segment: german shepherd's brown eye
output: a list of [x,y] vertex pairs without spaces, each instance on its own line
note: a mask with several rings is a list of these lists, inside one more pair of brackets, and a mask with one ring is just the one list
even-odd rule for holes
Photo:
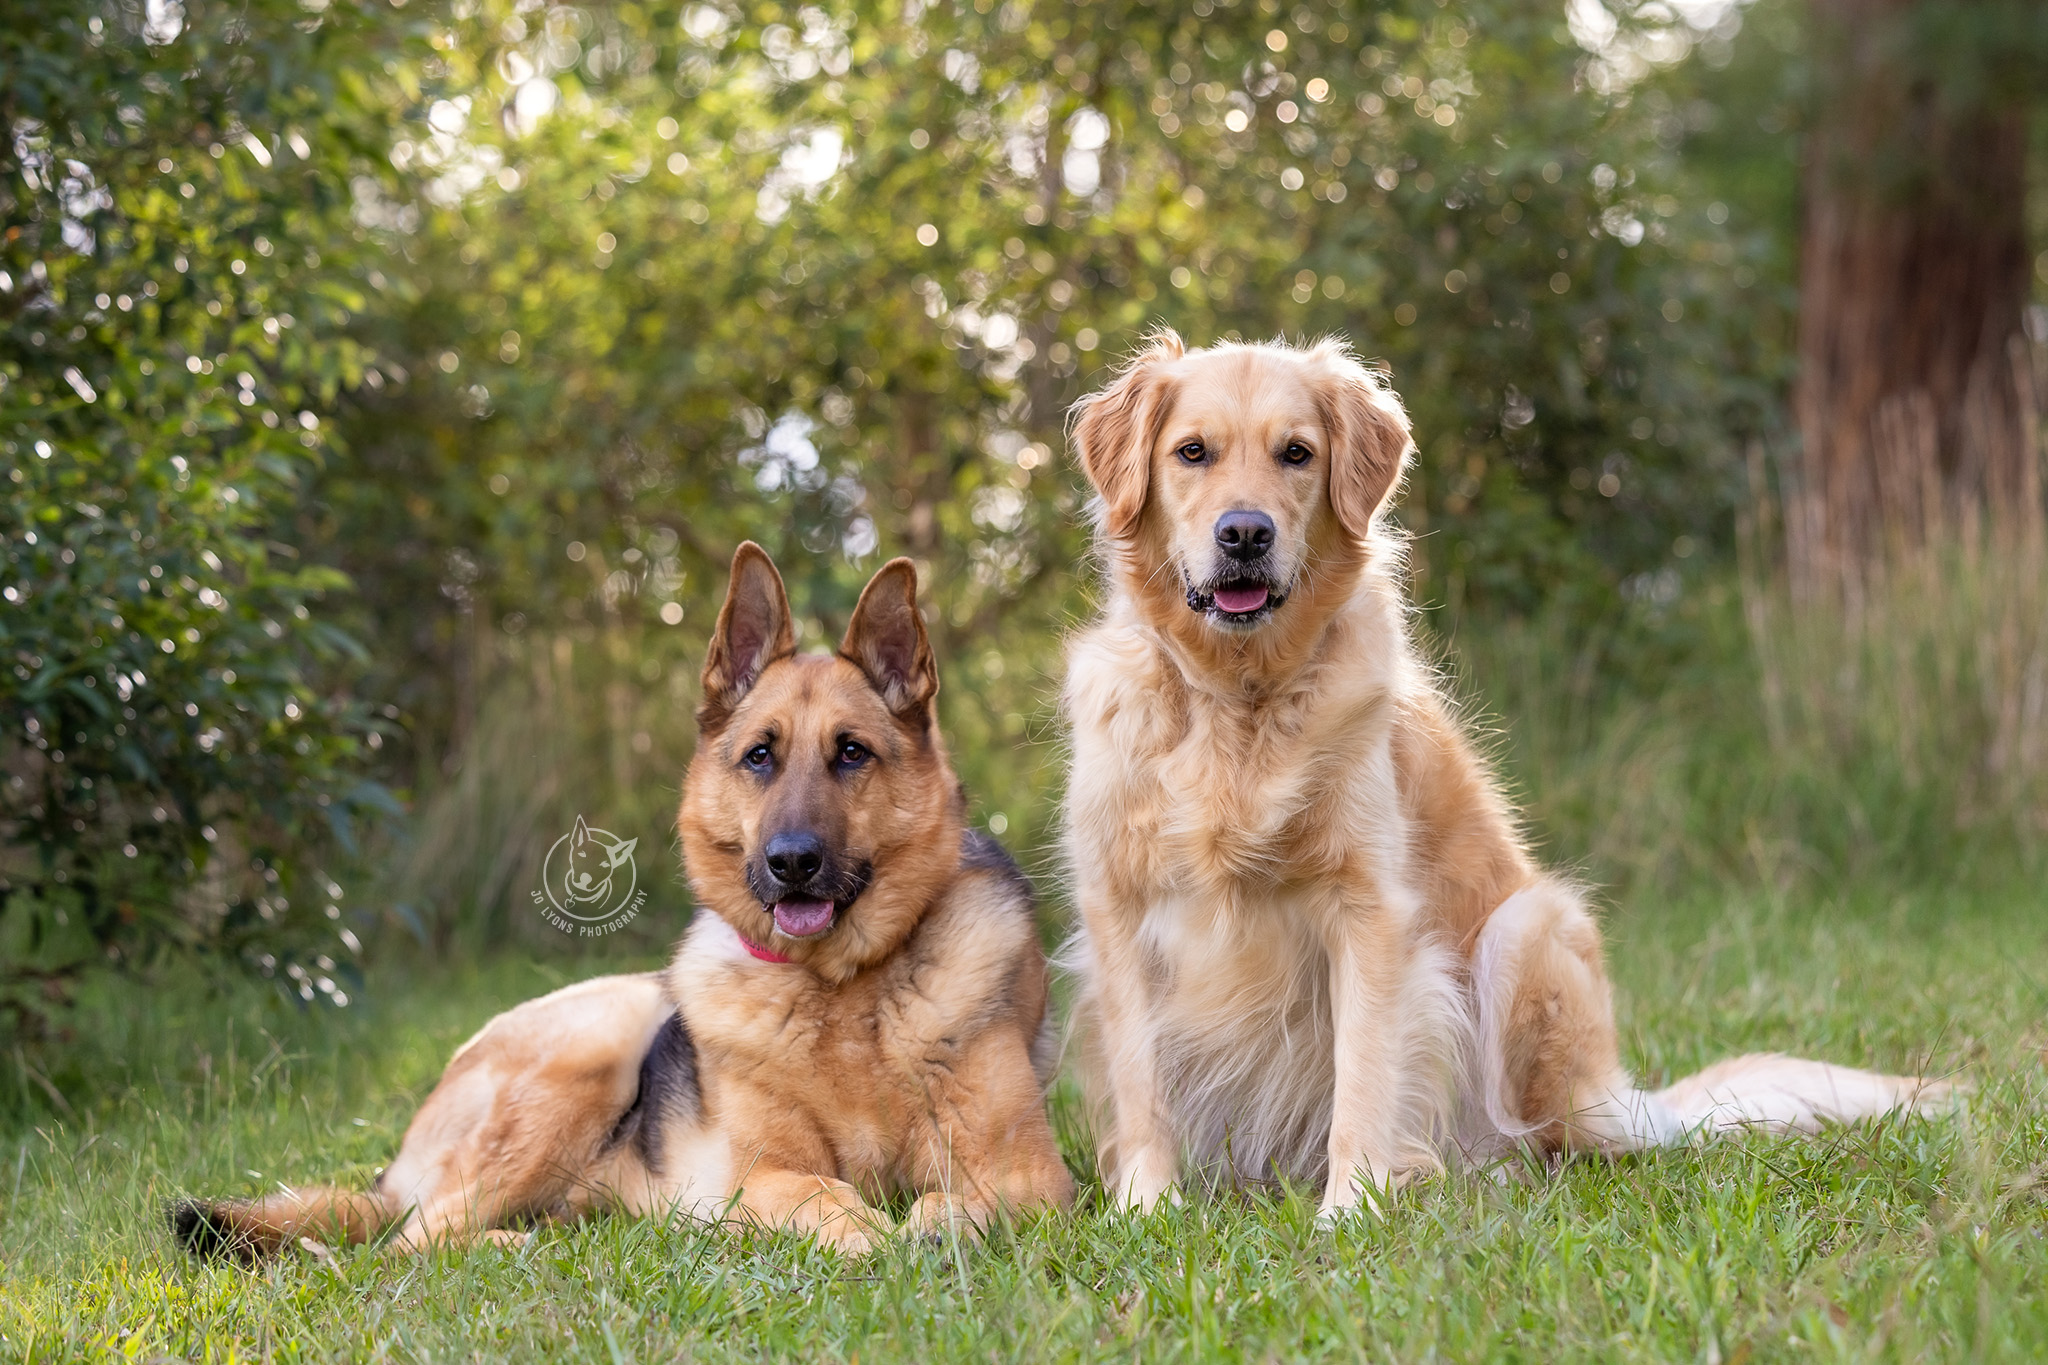
[[870,755],[870,751],[858,742],[849,740],[841,742],[837,757],[840,766],[847,768],[856,767],[865,762]]
[[744,755],[743,761],[746,766],[758,772],[764,772],[772,766],[773,756],[771,748],[766,743],[755,746]]
[[1184,444],[1176,450],[1176,455],[1186,464],[1194,465],[1203,463],[1207,455],[1206,449],[1200,441],[1192,441]]
[[1290,444],[1283,450],[1281,457],[1285,463],[1294,466],[1304,465],[1314,457],[1312,451],[1298,441]]

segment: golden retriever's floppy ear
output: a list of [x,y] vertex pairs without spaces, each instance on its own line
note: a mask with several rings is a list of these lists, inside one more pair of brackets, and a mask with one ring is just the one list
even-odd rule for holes
[[940,684],[925,625],[916,605],[916,573],[911,559],[896,558],[883,566],[864,589],[840,647],[840,654],[861,669],[892,712],[905,720],[920,721]]
[[701,678],[702,700],[696,717],[701,728],[721,726],[771,663],[795,653],[794,630],[783,580],[764,549],[749,540],[738,547],[733,558],[728,592],[718,619]]
[[1360,364],[1340,342],[1325,342],[1314,349],[1325,363],[1326,387],[1323,396],[1332,437],[1328,495],[1341,524],[1352,537],[1363,540],[1370,533],[1374,520],[1397,486],[1409,455],[1414,451],[1408,416],[1385,375]]
[[1084,471],[1101,499],[1101,528],[1114,539],[1130,535],[1145,504],[1149,481],[1151,446],[1170,397],[1170,387],[1161,373],[1164,365],[1184,355],[1184,344],[1176,332],[1162,327],[1151,336],[1149,343],[1120,370],[1110,385],[1076,403],[1073,437]]

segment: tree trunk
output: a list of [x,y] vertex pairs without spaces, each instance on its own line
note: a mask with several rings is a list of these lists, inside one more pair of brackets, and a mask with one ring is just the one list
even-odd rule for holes
[[1803,442],[1802,483],[1789,501],[1788,546],[1795,576],[1810,587],[1851,583],[1888,552],[1977,525],[2037,530],[2043,512],[2022,317],[2029,272],[2024,216],[2027,124],[2023,102],[1996,100],[1946,71],[1939,80],[1918,39],[1924,7],[1913,0],[1811,0],[1820,99],[1805,162],[1796,415]]

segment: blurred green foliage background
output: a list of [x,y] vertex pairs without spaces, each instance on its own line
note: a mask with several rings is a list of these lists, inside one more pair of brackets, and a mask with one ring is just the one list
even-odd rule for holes
[[580,815],[640,842],[656,902],[627,942],[643,949],[674,934],[685,906],[669,834],[698,669],[734,543],[758,539],[784,569],[810,647],[835,643],[862,581],[890,554],[917,559],[944,677],[943,720],[977,808],[1057,891],[1045,836],[1058,786],[1060,633],[1090,610],[1083,486],[1064,446],[1065,410],[1154,324],[1206,340],[1340,334],[1390,369],[1415,418],[1421,456],[1398,512],[1413,537],[1413,594],[1465,697],[1505,726],[1500,752],[1551,851],[1632,898],[1713,877],[1808,889],[1858,878],[2019,878],[2041,862],[2048,600],[2039,562],[1957,551],[1900,574],[1879,608],[1851,618],[1802,606],[1780,585],[1773,508],[1788,451],[1800,132],[1811,111],[1802,6],[1789,0],[1539,5],[1502,0],[849,3],[554,4],[525,0],[17,0],[0,29],[0,459],[8,494],[0,519],[0,1026],[33,1040],[80,969],[198,948],[271,974],[291,997],[346,1003],[365,953],[563,947],[528,903],[547,846]]

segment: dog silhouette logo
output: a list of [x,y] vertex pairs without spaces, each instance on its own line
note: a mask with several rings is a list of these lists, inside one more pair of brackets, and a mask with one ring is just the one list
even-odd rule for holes
[[532,895],[550,922],[562,930],[586,936],[615,929],[632,919],[646,898],[637,885],[637,866],[633,857],[639,840],[625,839],[591,825],[579,814],[571,830],[553,843],[542,868],[542,889]]

